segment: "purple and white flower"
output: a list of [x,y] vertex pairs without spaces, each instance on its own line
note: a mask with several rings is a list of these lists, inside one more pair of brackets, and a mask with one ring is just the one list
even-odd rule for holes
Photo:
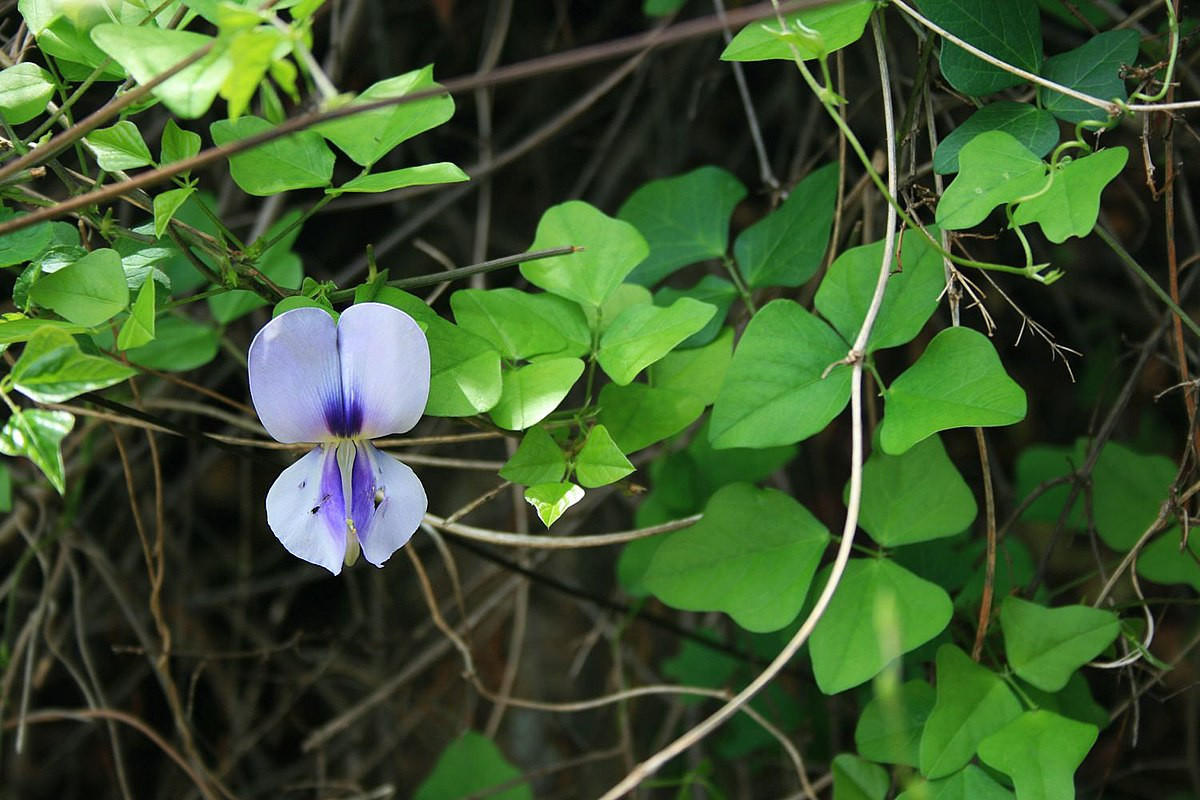
[[392,306],[364,302],[346,309],[337,321],[320,308],[297,308],[279,315],[260,330],[250,345],[248,361],[251,398],[262,423],[272,438],[285,443],[316,442],[314,449],[282,472],[266,496],[267,523],[285,548],[297,557],[339,574],[343,565],[353,565],[360,552],[365,560],[379,567],[413,535],[427,509],[427,499],[421,482],[409,467],[375,447],[369,439],[410,431],[422,415],[429,392],[430,364],[427,338],[410,316]]

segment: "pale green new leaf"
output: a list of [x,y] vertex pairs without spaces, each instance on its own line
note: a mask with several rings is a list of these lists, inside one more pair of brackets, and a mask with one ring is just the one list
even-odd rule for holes
[[[788,38],[804,60],[830,54],[859,40],[862,36],[871,13],[875,7],[873,0],[846,0],[799,11],[785,17],[788,30],[795,30],[798,23],[815,32],[816,36]],[[721,54],[721,59],[728,61],[757,61],[775,59],[791,61],[794,57],[787,42],[778,35],[779,28],[777,20],[769,18],[750,23],[732,39]]]
[[959,154],[959,174],[944,192],[936,210],[936,223],[947,230],[959,230],[973,227],[981,222],[997,207],[1035,193],[1046,183],[1047,164],[1011,135],[1003,131],[995,130],[979,134],[963,146]]
[[0,431],[0,453],[8,456],[28,458],[41,470],[59,494],[65,494],[65,470],[61,450],[61,441],[73,427],[75,419],[69,412],[37,409],[27,409],[14,412]]
[[161,135],[160,150],[160,162],[164,165],[192,158],[198,154],[201,148],[202,140],[200,135],[188,130],[180,128],[174,119],[168,119]]
[[413,186],[433,185],[468,181],[470,177],[452,162],[439,162],[418,166],[364,175],[355,178],[338,187],[326,189],[326,194],[359,193],[380,193]]
[[171,220],[179,209],[195,191],[195,187],[190,186],[167,190],[155,196],[153,202],[154,224],[155,237],[159,238],[163,237],[169,225]]
[[582,488],[572,482],[549,482],[528,487],[524,494],[524,499],[533,506],[542,522],[549,528],[572,506],[582,500],[585,494]]
[[89,134],[85,140],[94,152],[99,166],[106,171],[115,171],[131,169],[153,164],[153,158],[140,132],[134,123],[128,120],[123,120],[110,127],[96,130]]
[[10,374],[14,388],[34,401],[44,403],[56,403],[65,401],[86,392],[105,388],[136,374],[135,370],[108,359],[84,354],[73,337],[65,331],[46,327],[33,336],[28,342]]
[[579,358],[550,358],[502,372],[502,393],[499,401],[490,411],[493,421],[504,430],[524,430],[539,422],[556,409],[582,374],[585,365]]
[[1037,222],[1048,239],[1055,243],[1061,243],[1071,236],[1082,237],[1091,232],[1095,225],[1099,214],[1101,192],[1123,169],[1129,156],[1126,148],[1118,146],[1110,148],[1076,159],[1060,162],[1059,167],[1051,173],[1052,182],[1045,192],[1018,205],[1013,215],[1014,223],[1018,225]]
[[156,314],[155,305],[155,281],[146,279],[142,285],[131,308],[131,313],[121,328],[117,340],[117,348],[123,350],[139,347],[154,339]]

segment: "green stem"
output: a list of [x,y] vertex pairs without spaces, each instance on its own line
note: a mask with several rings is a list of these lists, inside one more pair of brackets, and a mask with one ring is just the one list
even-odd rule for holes
[[751,290],[741,277],[740,272],[732,260],[727,256],[723,258],[723,265],[730,276],[745,305],[752,315],[757,312],[756,306],[753,300]]
[[1106,229],[1098,224],[1093,228],[1098,236],[1106,243],[1128,268],[1132,270],[1151,290],[1180,320],[1194,334],[1200,337],[1200,326],[1181,308],[1173,301],[1169,295],[1153,278],[1119,243]]
[[1169,90],[1174,76],[1179,49],[1179,26],[1173,0],[1163,0],[1167,10],[1170,45],[1166,72],[1159,90],[1155,95],[1148,95],[1141,92],[1136,93],[1129,99],[1150,102],[1156,102],[1164,98]]

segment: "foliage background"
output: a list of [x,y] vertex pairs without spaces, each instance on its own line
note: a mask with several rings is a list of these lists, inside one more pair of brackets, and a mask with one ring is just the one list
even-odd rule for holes
[[[411,564],[399,554],[383,571],[362,566],[335,579],[285,554],[265,526],[261,500],[286,459],[276,451],[241,447],[226,452],[194,437],[148,435],[120,414],[87,418],[67,443],[68,494],[60,499],[28,465],[13,461],[13,511],[0,525],[0,556],[5,562],[3,796],[18,797],[194,797],[194,782],[165,756],[166,748],[196,759],[235,797],[410,797],[447,745],[472,728],[490,737],[543,798],[600,795],[638,761],[701,716],[705,707],[685,697],[649,698],[566,714],[490,702],[463,678],[463,661],[432,621]],[[578,197],[611,214],[644,182],[712,164],[731,171],[751,189],[732,215],[734,235],[765,215],[780,198],[764,179],[719,32],[593,63],[542,69],[500,87],[459,92],[454,119],[393,153],[394,166],[452,160],[473,174],[471,183],[336,199],[305,225],[294,246],[307,276],[349,287],[366,277],[365,245],[395,279],[526,251],[545,208]],[[778,635],[749,636],[720,614],[680,612],[624,594],[615,580],[617,549],[505,551],[420,535],[413,541],[449,621],[471,620],[469,639],[480,682],[503,694],[549,701],[585,700],[627,685],[704,681],[704,669],[718,670],[716,686],[743,681],[783,642]],[[982,285],[1002,363],[1030,397],[1026,421],[988,433],[999,520],[1006,520],[1031,486],[1018,479],[1017,457],[1033,444],[1062,446],[1098,431],[1142,453],[1158,453],[1190,468],[1189,416],[1160,303],[1095,235],[1056,246],[1034,234],[1035,257],[1067,272],[1052,288],[1006,275],[997,279],[1017,307],[1082,356],[1057,360],[997,289]],[[349,92],[432,62],[441,81],[554,53],[571,54],[657,25],[636,2],[333,2],[315,25],[314,50],[335,85]],[[1088,675],[1096,702],[1114,716],[1077,776],[1081,797],[1200,797],[1195,591],[1186,585],[1146,587],[1158,626],[1151,665]],[[1184,276],[1200,248],[1189,159],[1198,139],[1186,115],[1128,119],[1103,140],[1130,148],[1130,163],[1105,193],[1101,219],[1161,284],[1166,284],[1166,235],[1174,235]],[[223,329],[222,357],[194,373],[139,380],[145,412],[178,428],[255,436],[241,355],[269,314],[264,308]],[[743,65],[772,176],[787,188],[820,165],[844,158],[836,130],[793,67],[770,61]],[[741,718],[670,766],[650,796],[684,786],[715,796],[774,797],[797,791],[793,771],[778,749]],[[820,695],[803,656],[779,678],[763,709],[801,745],[812,780],[826,786],[833,755],[854,750],[854,723],[870,694]],[[430,494],[430,509],[444,516],[499,486],[496,470],[514,451],[511,439],[453,439],[473,427],[429,417],[411,435],[450,439],[407,449]],[[850,424],[843,414],[765,482],[795,496],[831,531],[841,528]],[[1069,603],[1098,590],[1093,542],[1081,535],[1051,546],[1053,517],[1011,527],[1054,595]],[[849,122],[871,153],[881,153],[883,132],[875,58],[867,35],[834,61]],[[642,452],[631,479],[590,495],[555,526],[562,534],[630,529],[659,449]],[[919,42],[903,16],[888,11],[887,51],[898,101],[928,80],[943,134],[965,119],[967,107],[933,72],[919,73]],[[319,190],[258,199],[238,191],[223,163],[199,175],[228,226],[247,235],[318,199]],[[839,248],[880,239],[884,205],[849,157]],[[465,521],[499,531],[537,531],[541,525],[516,490],[503,489]],[[1162,183],[1164,136],[1172,136],[1177,167],[1175,228],[1147,188],[1141,153],[1145,144]],[[934,196],[923,130],[903,160],[902,196],[917,207]],[[982,477],[973,432],[962,428],[942,438],[982,505]],[[897,376],[949,320],[944,303],[918,340],[878,358],[881,373]],[[1062,53],[1083,41],[1077,24],[1043,13],[1045,49]],[[1020,263],[1016,241],[988,236],[967,243],[975,259]],[[725,665],[680,632],[710,630],[749,657]],[[11,3],[5,3],[2,45],[11,58],[28,43]],[[1106,4],[1158,31],[1160,2]],[[1185,38],[1179,78],[1188,95],[1196,96],[1191,41]],[[148,573],[137,526],[164,534]],[[529,286],[511,269],[476,279],[476,286]],[[160,107],[137,117],[150,142],[168,118]],[[96,721],[60,709],[119,708],[125,719]],[[170,635],[172,657],[160,662],[154,607]],[[776,293],[811,301],[812,288],[760,292],[759,305]],[[128,226],[143,220],[128,205],[116,204],[116,220]],[[983,330],[982,311],[963,306],[963,323]],[[681,18],[712,14],[710,5],[686,3]],[[126,724],[134,719],[163,738],[158,744]],[[94,109],[108,97],[100,87],[80,103]],[[744,326],[747,314],[739,304],[730,320]],[[433,305],[449,316],[445,293]]]

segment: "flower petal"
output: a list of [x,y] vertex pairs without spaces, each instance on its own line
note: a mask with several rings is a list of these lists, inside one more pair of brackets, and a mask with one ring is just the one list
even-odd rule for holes
[[[367,525],[359,530],[363,558],[380,568],[395,551],[407,543],[419,525],[427,508],[427,499],[422,483],[408,466],[376,448],[367,441],[359,444],[360,456],[365,455],[370,464],[373,481],[372,503],[377,503]],[[357,481],[358,473],[356,460],[355,476]],[[358,495],[357,485],[353,494]]]
[[330,422],[341,420],[343,406],[336,324],[329,314],[319,308],[299,308],[281,314],[262,328],[251,343],[248,359],[250,389],[253,403],[263,425],[273,438],[284,443],[330,441],[337,432]]
[[267,520],[272,531],[289,552],[301,559],[326,568],[335,575],[340,574],[346,554],[346,527],[341,478],[333,446],[321,446],[314,449],[283,471],[268,492],[266,500]]
[[362,422],[350,436],[367,439],[410,430],[422,415],[428,398],[430,375],[429,349],[425,334],[410,316],[396,308],[378,303],[362,303],[349,308],[341,314],[338,326],[338,340],[346,420]]

